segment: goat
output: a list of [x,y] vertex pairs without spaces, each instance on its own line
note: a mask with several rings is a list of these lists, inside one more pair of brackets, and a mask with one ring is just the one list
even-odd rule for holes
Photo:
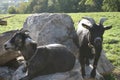
[[90,74],[90,76],[94,78],[96,75],[96,70],[99,58],[101,53],[102,47],[103,37],[104,31],[112,28],[112,26],[108,26],[104,27],[103,24],[104,21],[108,19],[104,18],[102,18],[100,19],[100,23],[98,24],[96,24],[94,19],[90,17],[83,17],[83,19],[79,22],[78,26],[77,33],[79,40],[79,61],[81,65],[81,69],[82,75],[84,78],[86,74],[85,73],[85,65],[89,65],[90,64],[89,60],[92,59],[94,60],[93,64],[93,68]]
[[26,77],[25,77],[20,80],[29,80],[33,79],[33,78],[38,76],[50,74],[58,72],[64,72],[68,71],[72,69],[75,63],[75,57],[72,52],[68,50],[69,49],[64,46],[65,45],[59,44],[52,44],[40,46],[37,47],[37,46],[36,42],[32,40],[30,36],[24,31],[23,30],[18,32],[13,36],[13,37],[4,44],[4,48],[9,51],[13,50],[18,51],[20,51],[25,59],[26,61],[26,67],[24,71],[29,73],[28,74]]

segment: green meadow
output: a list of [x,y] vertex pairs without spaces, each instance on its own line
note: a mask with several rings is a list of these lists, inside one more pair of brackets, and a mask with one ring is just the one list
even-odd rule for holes
[[[77,25],[80,19],[82,19],[83,16],[88,16],[92,17],[96,20],[96,24],[97,22],[98,24],[101,17],[105,17],[109,19],[106,21],[105,21],[104,25],[111,25],[113,26],[112,29],[109,30],[105,32],[104,37],[103,48],[105,51],[107,57],[110,61],[115,67],[115,70],[112,72],[116,75],[120,75],[120,13],[118,12],[94,12],[90,13],[68,13],[66,14],[70,15],[74,22],[74,25],[77,30]],[[22,28],[23,25],[26,19],[30,14],[16,14],[15,16],[10,18],[6,19],[8,21],[8,25],[6,26],[0,26],[0,33],[2,33],[10,30],[14,30]],[[118,79],[113,77],[113,74],[109,75],[106,80],[118,80]],[[3,17],[8,16],[11,14],[0,14],[0,18]]]

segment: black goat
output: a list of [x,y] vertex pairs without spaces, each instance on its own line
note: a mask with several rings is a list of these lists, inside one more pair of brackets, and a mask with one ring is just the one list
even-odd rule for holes
[[58,44],[51,44],[37,47],[37,45],[24,31],[20,31],[16,33],[11,39],[6,42],[4,46],[6,50],[12,50],[21,51],[22,54],[26,61],[26,67],[25,69],[28,73],[29,74],[25,77],[20,80],[31,80],[31,79],[40,75],[45,75],[54,73],[59,72],[65,72],[71,70],[73,68],[75,61],[75,57],[64,45]]
[[103,37],[104,31],[109,29],[113,27],[112,26],[108,26],[104,27],[103,24],[103,23],[106,19],[107,18],[102,18],[100,19],[100,23],[98,24],[96,24],[93,18],[89,17],[83,17],[83,19],[79,22],[77,32],[77,34],[79,38],[79,55],[80,53],[79,59],[81,66],[81,68],[82,76],[85,77],[85,64],[88,65],[89,65],[89,61],[90,59],[94,59],[93,66],[93,70],[91,72],[91,77],[95,77],[96,75],[96,70],[99,58],[101,53],[102,47]]

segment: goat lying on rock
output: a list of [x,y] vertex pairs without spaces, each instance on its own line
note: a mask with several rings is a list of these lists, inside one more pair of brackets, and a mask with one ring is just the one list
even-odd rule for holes
[[20,51],[25,59],[26,61],[26,70],[28,73],[28,75],[20,80],[31,80],[31,79],[40,75],[45,75],[54,73],[59,72],[64,72],[68,71],[72,69],[75,63],[75,57],[64,45],[58,44],[51,44],[37,47],[37,44],[30,38],[31,37],[27,35],[25,31],[20,31],[18,32],[9,40],[4,44],[5,49],[7,50],[11,50]]
[[108,26],[104,27],[103,24],[103,22],[107,19],[105,18],[101,18],[100,23],[98,24],[96,24],[93,18],[87,17],[82,17],[85,19],[83,19],[79,22],[78,27],[77,34],[79,38],[79,49],[80,53],[79,51],[80,54],[79,59],[81,66],[82,76],[85,77],[85,64],[88,65],[89,65],[89,59],[94,59],[93,65],[93,69],[91,73],[91,77],[95,77],[96,75],[96,70],[98,62],[102,48],[103,37],[104,31],[109,29],[113,26]]

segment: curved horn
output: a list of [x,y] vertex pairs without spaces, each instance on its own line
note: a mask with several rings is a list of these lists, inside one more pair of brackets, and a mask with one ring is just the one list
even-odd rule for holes
[[28,30],[24,30],[22,27],[19,32],[23,33],[28,35],[30,31]]
[[92,23],[90,24],[96,24],[94,19],[90,17],[81,17],[88,20]]
[[100,20],[100,23],[98,24],[103,25],[103,23],[108,19],[104,17],[103,16]]
[[25,30],[22,28],[21,27],[20,32],[24,33],[27,32],[31,32],[29,30]]

